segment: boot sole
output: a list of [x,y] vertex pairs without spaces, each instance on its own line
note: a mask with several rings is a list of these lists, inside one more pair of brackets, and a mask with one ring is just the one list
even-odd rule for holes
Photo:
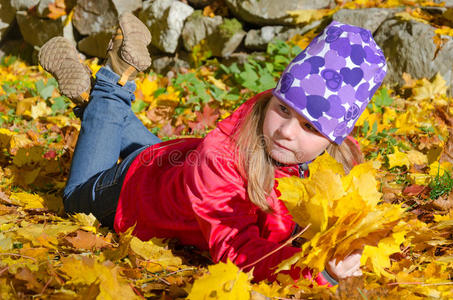
[[150,66],[151,60],[147,46],[151,41],[151,35],[147,27],[135,16],[131,13],[123,13],[119,19],[119,25],[123,34],[123,41],[120,50],[120,52],[122,59],[134,67],[139,71],[144,71]]
[[81,104],[88,101],[90,89],[91,89],[91,73],[86,65],[80,62],[79,55],[74,45],[68,40],[63,37],[54,37],[44,44],[41,48],[38,55],[39,63],[44,69],[55,77],[59,85],[59,89],[61,93],[69,98],[76,104]]

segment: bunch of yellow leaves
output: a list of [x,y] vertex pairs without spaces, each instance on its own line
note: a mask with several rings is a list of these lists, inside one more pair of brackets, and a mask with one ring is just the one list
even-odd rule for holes
[[[391,253],[387,252],[387,259],[370,260],[371,268],[383,275],[390,275],[383,270],[389,266],[388,255],[399,251],[399,245],[402,241],[403,234],[393,235],[392,230],[401,219],[404,212],[400,205],[380,204],[381,194],[377,189],[377,183],[371,162],[355,166],[348,175],[344,175],[343,167],[325,152],[310,165],[311,177],[303,179],[296,177],[278,179],[278,188],[281,193],[280,199],[284,201],[296,223],[303,227],[310,225],[302,236],[308,240],[302,247],[301,252],[280,264],[280,270],[289,268],[294,264],[303,268],[308,267],[318,272],[323,270],[328,260],[334,257],[339,261],[355,250],[365,249],[365,253],[372,253],[367,247],[375,247],[392,249]],[[368,255],[362,258],[362,264],[366,264]],[[383,266],[375,266],[375,264],[383,264]]]

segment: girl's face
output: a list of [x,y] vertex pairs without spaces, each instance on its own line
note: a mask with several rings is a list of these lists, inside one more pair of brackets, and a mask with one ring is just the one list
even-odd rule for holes
[[325,150],[330,143],[330,141],[322,135],[303,117],[297,113],[291,108],[274,96],[272,96],[268,105],[263,125],[263,132],[265,139],[268,154],[275,160],[284,164],[297,164],[313,160],[315,158]]

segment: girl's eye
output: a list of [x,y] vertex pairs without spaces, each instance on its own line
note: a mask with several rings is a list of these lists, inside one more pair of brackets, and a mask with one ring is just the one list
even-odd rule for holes
[[316,129],[309,123],[305,123],[304,125],[308,130],[312,131],[316,131]]
[[279,105],[280,109],[283,113],[288,114],[289,112],[288,108],[283,105]]

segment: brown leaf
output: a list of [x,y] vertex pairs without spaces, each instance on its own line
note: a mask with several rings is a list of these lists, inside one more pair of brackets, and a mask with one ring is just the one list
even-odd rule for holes
[[403,191],[403,195],[410,196],[418,196],[421,192],[427,188],[426,186],[414,184],[413,185],[406,187]]
[[40,292],[42,290],[43,286],[36,278],[34,274],[26,267],[22,268],[20,272],[18,272],[15,276],[15,278],[21,280],[26,281],[26,286],[27,288],[36,292]]
[[163,126],[159,132],[159,136],[162,137],[166,137],[171,136],[180,135],[185,126],[183,125],[182,124],[176,127],[172,126],[170,122],[167,123],[167,124]]
[[174,114],[174,107],[170,106],[160,105],[158,106],[148,110],[146,113],[147,118],[156,123],[161,123],[166,120],[171,120],[171,119]]
[[0,202],[7,204],[12,204],[14,203],[10,200],[9,196],[4,193],[4,192],[0,190]]
[[91,232],[87,232],[82,230],[78,230],[76,236],[74,237],[69,236],[65,238],[74,248],[81,249],[94,249],[92,248],[98,249],[106,247],[110,245],[110,242],[109,235],[105,238],[97,235]]
[[446,195],[442,196],[438,198],[432,202],[433,207],[440,210],[444,210],[446,211],[452,208],[453,206],[453,192],[450,192],[448,196]]

